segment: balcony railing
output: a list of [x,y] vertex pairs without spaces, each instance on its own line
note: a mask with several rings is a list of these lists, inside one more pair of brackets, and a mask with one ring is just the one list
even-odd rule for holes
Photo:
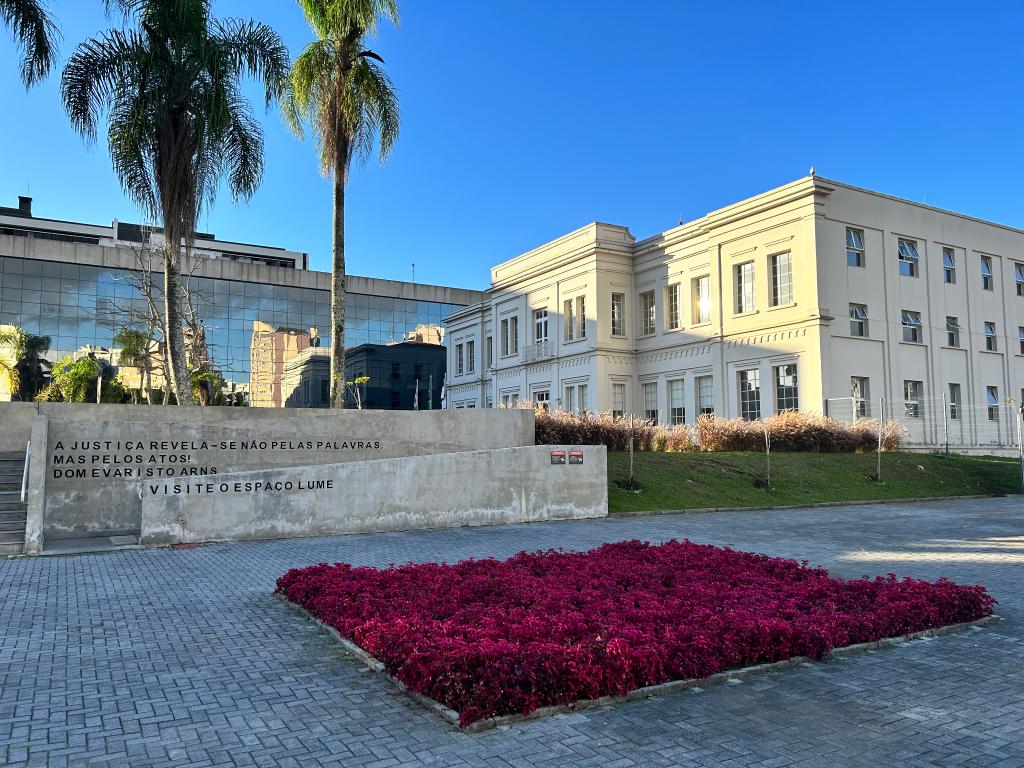
[[546,359],[554,357],[555,353],[554,345],[550,340],[545,340],[533,344],[524,348],[524,359],[527,363]]

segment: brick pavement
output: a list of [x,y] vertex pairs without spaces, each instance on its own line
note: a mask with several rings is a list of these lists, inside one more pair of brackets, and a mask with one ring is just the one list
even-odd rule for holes
[[[1024,501],[1011,499],[636,518],[203,546],[193,550],[144,550],[99,555],[0,560],[0,765],[21,766],[407,766],[744,766],[1024,766]],[[889,572],[986,584],[1000,601],[998,625],[706,689],[540,720],[473,735],[459,732],[344,655],[334,642],[269,595],[276,577],[291,566],[338,560],[368,564],[509,555],[524,548],[588,548],[603,542],[635,538],[657,541],[676,537],[810,560],[846,577]]]

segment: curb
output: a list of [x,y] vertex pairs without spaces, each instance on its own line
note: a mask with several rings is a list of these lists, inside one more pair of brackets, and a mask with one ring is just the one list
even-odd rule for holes
[[[604,696],[597,699],[583,699],[570,703],[539,708],[526,715],[518,714],[501,715],[473,722],[461,730],[470,734],[559,714],[568,714],[588,709],[661,696],[679,691],[772,673],[786,668],[816,662],[808,656],[798,656],[776,662],[766,663],[720,672],[703,679],[676,680],[635,689],[622,696]],[[317,619],[304,608],[275,591],[272,595],[306,618],[320,629],[334,637],[344,649],[373,671],[381,674],[416,701],[454,726],[459,727],[459,713],[431,698],[411,690],[401,681],[387,672],[383,663],[353,642],[345,638],[334,628]],[[948,625],[907,634],[833,649],[819,661],[825,661],[904,644],[911,641],[927,637],[936,637],[961,632],[974,627],[981,627],[1001,621],[1001,617],[993,614],[974,621]]]
[[710,507],[663,510],[639,510],[616,512],[609,512],[608,518],[666,515],[698,514],[720,512],[769,511],[791,510],[873,505],[925,503],[940,501],[950,501],[1021,497],[1021,494],[1008,493],[999,495],[987,494],[920,497],[826,502],[820,502],[792,505],[773,505],[738,507]]

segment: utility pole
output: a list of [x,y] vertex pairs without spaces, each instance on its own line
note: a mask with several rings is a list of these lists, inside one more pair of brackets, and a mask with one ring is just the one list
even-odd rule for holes
[[1018,445],[1020,460],[1021,482],[1021,493],[1024,494],[1024,441],[1021,440],[1024,435],[1024,401],[1022,401],[1019,410],[1017,425]]
[[878,444],[876,454],[877,461],[876,474],[876,482],[881,482],[881,462],[882,440],[884,425],[884,398],[879,397],[879,413]]
[[948,412],[946,395],[943,391],[942,397],[943,419],[944,440],[945,448],[945,456],[949,456]]

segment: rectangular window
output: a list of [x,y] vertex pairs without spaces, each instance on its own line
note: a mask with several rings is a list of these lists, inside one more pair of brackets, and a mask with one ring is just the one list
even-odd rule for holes
[[455,344],[456,370],[456,375],[462,375],[464,372],[464,363],[463,344]]
[[698,324],[707,323],[711,321],[711,309],[710,276],[704,275],[693,280],[693,294],[692,298],[693,316],[693,323]]
[[578,296],[576,299],[576,314],[577,330],[576,337],[583,340],[586,336],[586,321],[585,300],[585,296]]
[[518,355],[518,342],[519,338],[518,333],[518,316],[512,316],[509,320],[510,346],[510,355]]
[[905,415],[912,418],[918,418],[920,415],[920,408],[923,389],[923,381],[905,380],[904,385]]
[[1024,356],[1024,326],[1020,326],[1018,329],[1019,340],[1020,350],[1020,354]]
[[681,326],[681,288],[680,284],[676,283],[668,286],[666,290],[666,330],[678,330]]
[[981,266],[982,286],[984,290],[991,291],[993,290],[993,282],[992,261],[990,257],[986,256],[981,256]]
[[901,238],[898,241],[899,265],[900,275],[910,277],[917,277],[919,273],[919,255],[916,241],[908,240]]
[[850,326],[850,332],[852,336],[863,337],[868,336],[868,324],[867,309],[866,305],[856,304],[849,304]]
[[1024,263],[1015,263],[1014,268],[1016,291],[1016,295],[1019,296],[1024,297]]
[[658,421],[658,402],[657,383],[643,383],[644,413],[644,418],[655,423]]
[[640,294],[641,322],[641,335],[646,336],[653,335],[655,332],[656,312],[655,297],[654,291],[647,291]]
[[736,313],[741,314],[755,311],[755,307],[754,264],[753,260],[735,266],[734,271],[736,291]]
[[466,342],[466,353],[467,369],[468,373],[475,373],[475,340],[470,340]]
[[774,367],[776,403],[776,413],[790,410],[795,411],[799,409],[797,374],[797,363],[791,363]]
[[611,336],[625,336],[625,327],[624,323],[625,313],[625,294],[621,293],[611,293]]
[[492,368],[494,364],[493,347],[493,337],[489,335],[486,338],[485,343],[487,358],[487,369]]
[[500,324],[501,332],[501,356],[510,356],[509,337],[509,320],[506,318],[501,320]]
[[949,417],[952,421],[961,419],[961,411],[962,407],[961,400],[961,387],[959,383],[948,383],[948,393],[949,403],[948,401]]
[[996,327],[994,322],[986,322],[984,324],[985,348],[988,351],[997,351],[997,346]]
[[546,308],[542,308],[534,311],[534,332],[535,330],[534,341],[537,343],[542,343],[548,341],[548,312]]
[[868,377],[863,377],[851,376],[851,395],[853,399],[854,411],[857,416],[863,418],[869,417],[870,413],[870,402],[869,381]]
[[612,416],[617,419],[623,417],[625,412],[626,387],[624,383],[612,383]]
[[998,388],[995,386],[988,386],[986,389],[986,400],[988,421],[998,421],[999,417],[999,405]]
[[739,395],[740,415],[744,420],[754,420],[759,419],[761,415],[760,400],[759,369],[749,369],[737,371]]
[[947,316],[946,319],[947,341],[947,346],[952,347],[960,347],[960,328],[958,318],[953,316]]
[[769,259],[771,290],[770,302],[771,306],[779,306],[793,303],[792,274],[792,263],[790,251],[771,255]]
[[573,299],[566,299],[563,303],[564,337],[565,341],[572,341],[575,337],[575,313]]
[[848,228],[846,230],[847,258],[848,267],[865,267],[865,256],[863,231],[858,229]]
[[577,390],[577,396],[579,412],[583,413],[587,411],[588,405],[587,400],[588,388],[587,384],[579,384]]
[[699,414],[714,414],[713,395],[713,377],[709,375],[696,377],[694,384],[697,396],[697,409]]
[[535,406],[543,409],[544,410],[549,410],[550,406],[550,394],[549,390],[538,390],[533,393],[533,401]]
[[902,310],[903,340],[904,342],[922,343],[922,323],[920,313],[906,310]]
[[669,408],[669,421],[671,425],[680,425],[686,423],[685,412],[684,380],[673,380],[668,382]]
[[506,407],[510,407],[514,405],[518,397],[517,393],[510,393],[506,392],[500,394],[500,403]]
[[947,284],[956,284],[955,256],[953,248],[943,247],[943,268],[944,282]]
[[575,385],[569,385],[565,387],[564,394],[563,410],[570,413],[575,411],[575,396],[576,390]]

